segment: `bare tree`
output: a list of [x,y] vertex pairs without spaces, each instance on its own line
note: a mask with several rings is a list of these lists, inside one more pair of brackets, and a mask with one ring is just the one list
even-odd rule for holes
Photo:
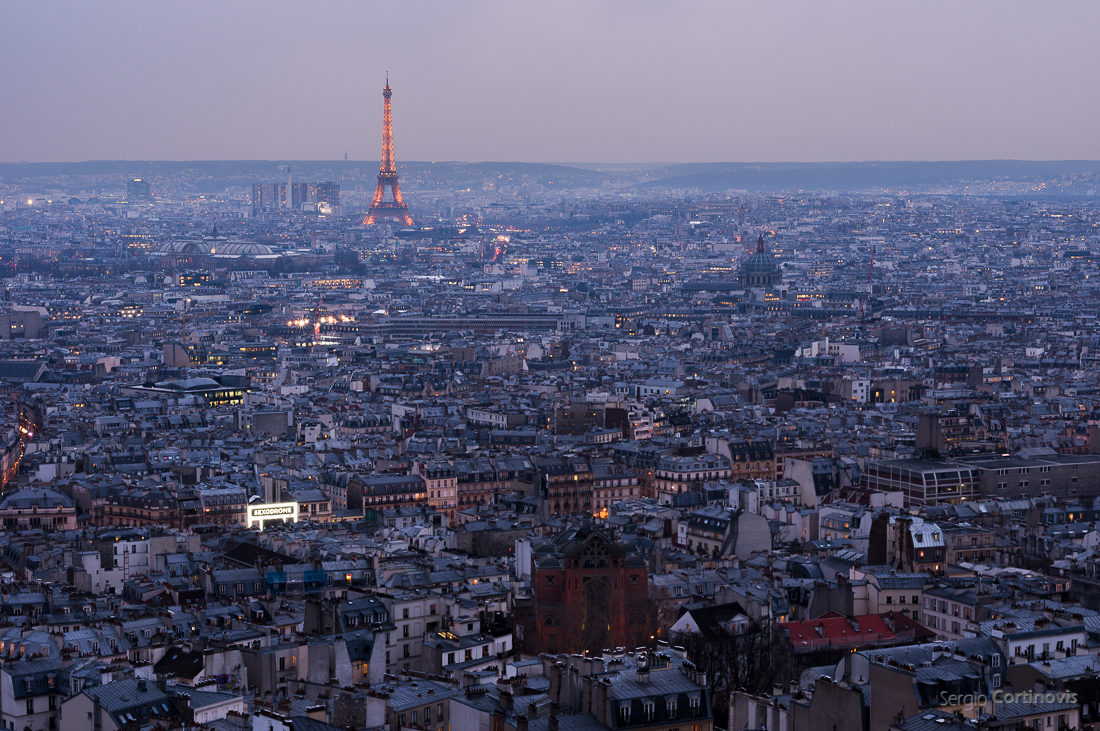
[[705,672],[712,695],[716,718],[721,718],[728,709],[728,696],[734,690],[742,690],[754,694],[767,694],[774,684],[793,680],[794,666],[791,649],[782,630],[769,622],[743,633],[722,632],[718,637],[706,637],[698,632],[677,632],[671,638],[672,644],[684,647],[689,658],[701,670]]

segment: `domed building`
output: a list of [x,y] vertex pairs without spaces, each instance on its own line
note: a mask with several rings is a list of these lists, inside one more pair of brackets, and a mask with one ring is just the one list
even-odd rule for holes
[[153,256],[177,255],[186,256],[210,256],[211,248],[206,242],[197,240],[181,240],[166,243],[161,246],[152,253]]
[[211,253],[214,256],[221,258],[238,258],[244,256],[248,256],[256,258],[274,257],[276,255],[270,247],[262,243],[246,241],[229,241],[218,245]]
[[231,240],[219,234],[215,224],[212,235],[203,236],[201,240],[190,239],[168,242],[152,252],[152,256],[208,256],[216,258],[235,259],[243,257],[264,258],[275,258],[279,255],[267,245],[253,241]]
[[764,239],[762,235],[758,238],[756,251],[747,259],[743,263],[738,276],[738,283],[741,288],[746,289],[756,287],[773,287],[782,284],[782,276],[773,255],[765,249]]

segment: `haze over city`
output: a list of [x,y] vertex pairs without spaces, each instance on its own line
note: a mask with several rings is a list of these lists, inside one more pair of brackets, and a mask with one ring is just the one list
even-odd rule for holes
[[1100,162],[1096,4],[817,2],[71,2],[0,2],[0,731],[1097,731],[1100,727]]
[[607,162],[834,161],[847,160],[1098,159],[1100,150],[1093,122],[1100,114],[1093,32],[1100,24],[1100,7],[1094,3],[956,2],[889,3],[565,2],[364,3],[72,2],[0,4],[0,131],[0,161],[291,159],[372,159],[380,136],[374,106],[388,70],[396,92],[399,156],[404,160]]

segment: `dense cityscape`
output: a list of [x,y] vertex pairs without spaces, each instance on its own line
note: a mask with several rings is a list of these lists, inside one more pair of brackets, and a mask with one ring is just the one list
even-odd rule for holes
[[395,154],[389,78],[383,91],[381,161],[0,163],[0,404],[0,728],[19,731],[328,731],[872,730],[1089,729],[1100,722],[1100,173],[1098,163],[929,163],[564,165],[401,161]]

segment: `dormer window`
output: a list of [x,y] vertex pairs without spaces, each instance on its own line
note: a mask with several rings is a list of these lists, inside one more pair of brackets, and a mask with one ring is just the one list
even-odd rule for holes
[[643,703],[643,713],[645,722],[653,722],[655,715],[655,703],[651,700],[645,700]]
[[677,715],[677,698],[668,698],[666,701],[666,708],[667,718],[671,720],[675,719]]
[[621,723],[625,725],[630,723],[631,711],[630,703],[626,702],[621,704],[619,708],[619,718]]

